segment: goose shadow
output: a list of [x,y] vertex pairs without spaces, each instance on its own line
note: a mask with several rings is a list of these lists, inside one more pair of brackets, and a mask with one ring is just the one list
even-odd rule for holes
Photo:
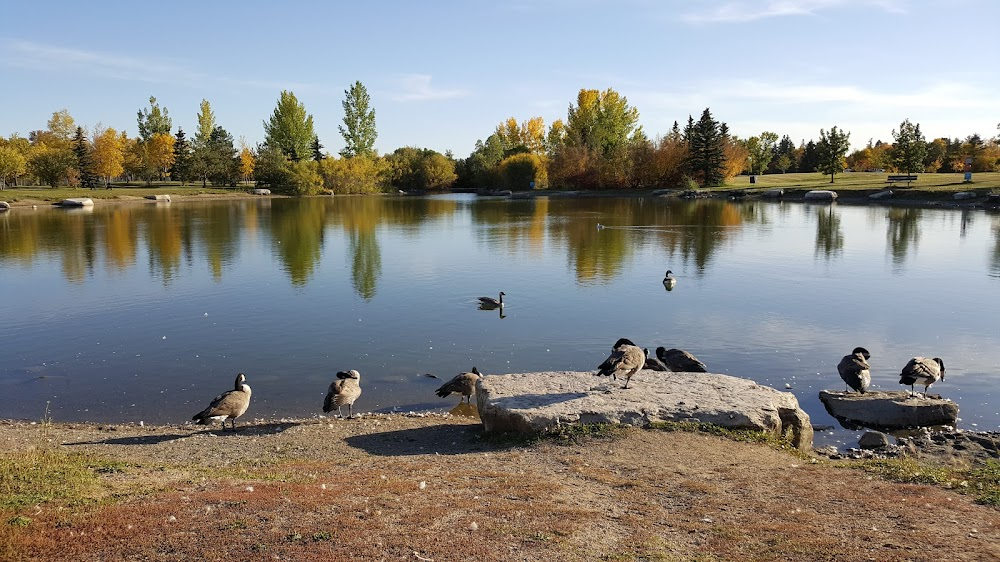
[[270,423],[237,427],[235,434],[233,431],[210,428],[181,433],[142,435],[111,438],[107,439],[62,443],[67,446],[92,445],[154,445],[200,435],[213,434],[220,437],[235,436],[258,436],[275,435],[300,424],[296,422],[288,423]]

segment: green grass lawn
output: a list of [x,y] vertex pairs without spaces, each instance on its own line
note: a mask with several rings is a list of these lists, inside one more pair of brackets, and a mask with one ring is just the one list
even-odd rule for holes
[[[740,188],[769,189],[777,188],[810,190],[814,189],[851,190],[880,190],[889,186],[886,180],[890,173],[846,172],[835,175],[835,182],[830,184],[830,176],[817,173],[804,173],[770,174],[757,176],[755,184],[750,184],[748,176],[738,176],[732,179],[726,184],[725,189]],[[974,191],[987,193],[1000,189],[1000,172],[973,173],[973,182],[965,183],[963,173],[925,173],[917,174],[918,179],[907,187],[906,183],[898,183],[892,186],[893,191],[901,194],[907,191],[940,192]]]
[[167,194],[174,196],[189,196],[207,194],[221,194],[234,195],[247,193],[252,185],[242,185],[238,187],[202,187],[200,183],[183,185],[178,182],[155,182],[149,186],[143,184],[131,185],[109,189],[101,188],[92,190],[83,188],[61,187],[54,188],[46,186],[8,187],[0,192],[0,199],[13,203],[23,201],[57,202],[69,198],[89,198],[94,200],[105,199],[142,198],[148,195]]

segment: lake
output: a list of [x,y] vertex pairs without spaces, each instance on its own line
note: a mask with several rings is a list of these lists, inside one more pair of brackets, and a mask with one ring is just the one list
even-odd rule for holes
[[[942,357],[947,367],[946,379],[931,389],[960,403],[960,427],[990,431],[1000,428],[1000,330],[1000,216],[981,211],[648,198],[564,198],[508,199],[457,195],[421,197],[341,197],[101,205],[91,210],[17,209],[0,215],[0,294],[3,298],[0,418],[65,421],[179,423],[189,419],[244,371],[254,392],[248,418],[308,417],[320,413],[325,390],[338,370],[359,369],[363,391],[355,411],[448,409],[459,398],[438,399],[433,392],[443,381],[476,365],[484,373],[595,369],[620,336],[646,347],[677,347],[693,352],[713,370],[793,392],[815,423],[838,426],[817,436],[817,444],[849,442],[857,433],[841,429],[818,401],[818,390],[845,388],[835,369],[839,359],[860,344],[872,352],[873,387],[898,390],[899,369],[914,355]],[[506,292],[503,312],[478,310],[477,296],[494,296]],[[661,281],[667,268],[678,278],[675,289],[666,291]]]

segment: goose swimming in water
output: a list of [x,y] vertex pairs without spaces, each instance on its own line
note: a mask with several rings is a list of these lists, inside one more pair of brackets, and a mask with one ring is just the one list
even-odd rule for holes
[[663,283],[667,290],[671,290],[676,284],[676,279],[673,275],[671,270],[667,270],[663,279]]
[[246,377],[243,373],[239,373],[235,380],[235,388],[217,396],[207,408],[192,417],[198,424],[206,425],[211,422],[222,421],[224,430],[226,420],[232,420],[232,430],[236,432],[235,420],[244,414],[248,408],[251,397],[251,387],[245,383]]
[[924,396],[926,399],[929,386],[940,380],[944,381],[945,367],[942,359],[936,358],[914,357],[906,364],[902,370],[899,384],[911,385],[911,395],[914,394],[914,385],[918,383],[925,386]]
[[348,405],[349,409],[349,414],[348,418],[353,418],[353,404],[362,392],[360,385],[360,374],[357,370],[341,371],[336,374],[336,379],[330,385],[324,401],[323,409],[324,413],[330,413],[335,406],[339,416],[343,418],[341,409],[343,405]]
[[866,392],[871,383],[870,367],[867,361],[870,357],[870,353],[863,347],[855,347],[851,354],[843,357],[837,367],[840,376],[850,388],[862,394]]
[[661,346],[656,349],[656,357],[670,370],[674,372],[707,372],[707,368],[705,364],[690,353],[686,351],[678,349],[667,349]]
[[481,379],[481,374],[476,367],[473,367],[471,372],[460,373],[435,391],[439,397],[443,398],[453,393],[458,393],[462,395],[462,402],[467,400],[471,405],[471,395],[475,394],[476,386],[476,382]]
[[622,389],[627,389],[632,376],[644,367],[646,356],[641,348],[637,347],[629,339],[621,338],[616,343],[611,355],[600,365],[596,374],[602,376],[611,376],[615,381],[618,375],[625,377],[626,381]]
[[483,309],[492,309],[504,306],[503,299],[505,294],[502,290],[499,294],[499,299],[495,299],[491,297],[479,297],[480,307]]

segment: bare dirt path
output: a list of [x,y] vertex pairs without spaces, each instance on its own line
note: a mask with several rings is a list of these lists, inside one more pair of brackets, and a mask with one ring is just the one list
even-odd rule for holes
[[453,417],[372,416],[360,419],[257,423],[232,434],[187,426],[155,427],[0,423],[0,450],[11,456],[47,449],[59,455],[80,455],[121,463],[99,471],[98,502],[48,502],[15,509],[31,523],[0,532],[0,558],[16,560],[270,560],[552,561],[895,560],[1000,560],[1000,511],[938,487],[890,483],[833,463],[813,461],[766,447],[695,433],[630,430],[615,439],[592,438],[570,445],[551,442],[512,444],[485,438],[475,420]]

